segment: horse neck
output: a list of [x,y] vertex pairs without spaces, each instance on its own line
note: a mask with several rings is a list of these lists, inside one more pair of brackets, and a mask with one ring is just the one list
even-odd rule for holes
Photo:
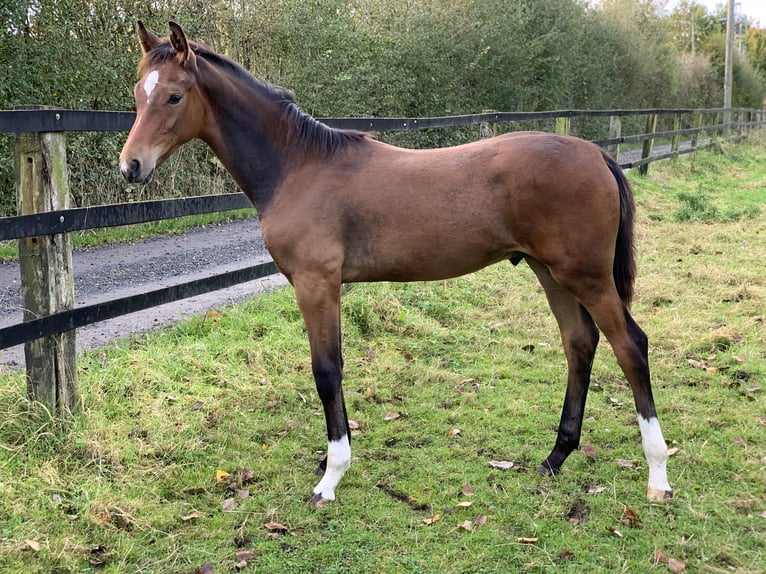
[[291,154],[282,122],[279,103],[268,98],[267,94],[259,92],[258,88],[218,70],[204,70],[202,75],[209,78],[203,86],[203,92],[208,100],[205,125],[201,137],[211,148],[245,194],[250,198],[259,214],[265,211],[272,199],[283,173],[283,169]]

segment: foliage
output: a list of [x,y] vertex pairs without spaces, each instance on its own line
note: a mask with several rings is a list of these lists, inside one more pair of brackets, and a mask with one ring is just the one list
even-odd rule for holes
[[747,30],[745,41],[747,49],[747,56],[750,63],[757,71],[762,81],[766,82],[766,30],[752,27]]

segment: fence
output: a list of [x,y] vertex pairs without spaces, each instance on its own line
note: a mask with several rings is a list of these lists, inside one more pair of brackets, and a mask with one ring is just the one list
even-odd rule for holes
[[[191,215],[253,207],[242,193],[70,209],[64,133],[68,131],[129,131],[136,114],[129,112],[103,112],[51,109],[29,109],[0,112],[0,133],[17,134],[14,156],[16,169],[19,216],[0,218],[0,241],[18,240],[24,313],[24,322],[0,329],[0,350],[24,343],[29,397],[45,403],[57,411],[76,409],[79,401],[76,386],[75,330],[86,325],[278,273],[273,261],[133,296],[75,308],[69,232],[140,223]],[[614,155],[623,169],[638,168],[644,174],[650,162],[700,150],[722,140],[739,140],[744,130],[766,125],[766,111],[747,109],[654,109],[650,110],[562,111],[523,113],[486,113],[473,115],[431,118],[335,118],[322,120],[332,127],[381,132],[478,125],[482,137],[490,135],[496,122],[553,122],[557,133],[571,133],[573,119],[584,122],[594,118],[609,119],[607,138],[593,141]],[[644,118],[645,132],[625,136],[623,128],[625,117]],[[726,124],[722,119],[726,111],[733,112],[738,121]],[[640,149],[620,153],[620,147],[640,144]],[[654,142],[667,140],[666,149],[658,153]],[[661,121],[674,129],[657,131]],[[682,137],[691,138],[682,145]]]

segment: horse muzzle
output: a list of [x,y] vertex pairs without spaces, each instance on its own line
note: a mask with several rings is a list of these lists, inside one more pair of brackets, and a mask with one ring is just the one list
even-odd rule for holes
[[152,180],[154,172],[154,168],[146,170],[140,159],[134,158],[133,159],[122,161],[120,166],[120,170],[124,178],[130,183],[147,184]]

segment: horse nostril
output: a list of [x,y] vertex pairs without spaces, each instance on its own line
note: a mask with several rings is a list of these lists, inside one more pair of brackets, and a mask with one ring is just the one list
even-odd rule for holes
[[137,181],[140,177],[141,163],[139,159],[132,159],[128,161],[124,161],[121,165],[121,171],[124,177],[128,182],[133,183]]

